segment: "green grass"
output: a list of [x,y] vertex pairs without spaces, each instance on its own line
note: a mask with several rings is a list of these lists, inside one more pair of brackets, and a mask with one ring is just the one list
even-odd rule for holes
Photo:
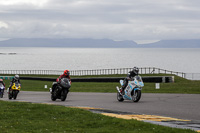
[[60,133],[77,132],[82,133],[86,132],[101,133],[119,133],[124,132],[139,133],[137,132],[144,133],[180,133],[178,132],[185,133],[191,133],[195,131],[189,130],[179,129],[161,126],[151,124],[135,120],[127,120],[114,118],[106,116],[99,114],[92,113],[88,111],[80,109],[70,108],[62,106],[51,105],[37,104],[26,103],[14,102],[10,102],[0,101],[1,108],[0,109],[0,132],[5,133],[46,133]]
[[[194,94],[200,94],[200,90],[199,85],[200,87],[200,81],[193,81],[189,80],[176,76],[175,77],[175,82],[173,83],[160,83],[160,89],[155,89],[155,83],[144,83],[145,85],[143,88],[142,92],[145,93],[175,93]],[[71,92],[109,92],[113,93],[116,92],[116,86],[120,86],[121,85],[117,82],[106,83],[98,82],[72,82]],[[22,85],[22,90],[27,91],[48,91],[48,89],[44,89],[44,85],[47,85],[50,89],[52,85],[52,82],[46,81],[23,80],[21,80],[22,84]],[[127,75],[102,75],[100,76],[72,76],[72,78],[76,78],[93,77],[124,77]],[[158,75],[141,75],[144,76],[172,76],[170,75],[156,74]],[[10,80],[3,80],[6,82],[6,86],[8,87]],[[59,77],[54,75],[52,76],[51,75],[47,77],[54,77],[54,78]],[[37,75],[37,77],[45,77],[47,76]]]

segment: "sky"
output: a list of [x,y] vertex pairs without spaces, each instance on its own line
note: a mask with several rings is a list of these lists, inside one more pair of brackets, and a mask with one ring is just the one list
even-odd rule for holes
[[200,39],[200,0],[166,0],[168,1],[160,0],[0,0],[0,40],[11,38],[82,38],[105,39],[105,38],[115,40],[132,40],[141,43],[146,43],[161,40],[186,39]]

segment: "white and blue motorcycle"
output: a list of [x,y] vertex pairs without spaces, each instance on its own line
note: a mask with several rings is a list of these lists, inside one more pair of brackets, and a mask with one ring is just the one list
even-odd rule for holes
[[[120,88],[117,86],[116,88],[118,92],[117,95],[117,99],[120,103],[121,102],[125,100],[132,100],[134,102],[138,102],[140,100],[141,96],[141,92],[142,88],[144,85],[144,84],[141,77],[138,75],[134,77],[129,80],[128,83],[127,87],[124,89],[124,93],[122,95],[120,92]],[[122,86],[123,86],[124,83],[123,80],[120,80],[121,87]]]

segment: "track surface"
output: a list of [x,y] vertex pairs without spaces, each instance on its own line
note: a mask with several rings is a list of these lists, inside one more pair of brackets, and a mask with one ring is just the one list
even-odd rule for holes
[[[67,106],[75,106],[88,107],[101,108],[110,110],[127,112],[139,114],[153,115],[157,115],[177,118],[181,119],[192,120],[200,120],[200,95],[198,94],[154,94],[148,93],[142,94],[142,97],[138,103],[134,103],[131,101],[118,102],[116,97],[116,93],[88,93],[70,92],[67,97],[66,101],[63,102],[58,99],[55,101],[51,101],[50,94],[49,92],[37,92],[25,91],[21,91],[18,96],[16,101],[24,101],[36,103],[42,103],[55,104]],[[0,100],[8,100],[6,92],[3,99],[2,97]],[[11,100],[9,101],[13,101],[15,100]]]

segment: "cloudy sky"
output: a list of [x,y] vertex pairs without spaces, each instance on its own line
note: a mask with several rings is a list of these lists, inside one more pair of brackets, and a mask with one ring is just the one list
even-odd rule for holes
[[166,0],[168,1],[160,0],[0,0],[0,38],[91,38],[98,39],[107,38],[115,40],[131,40],[144,42],[150,40],[173,39],[200,39],[200,0]]

